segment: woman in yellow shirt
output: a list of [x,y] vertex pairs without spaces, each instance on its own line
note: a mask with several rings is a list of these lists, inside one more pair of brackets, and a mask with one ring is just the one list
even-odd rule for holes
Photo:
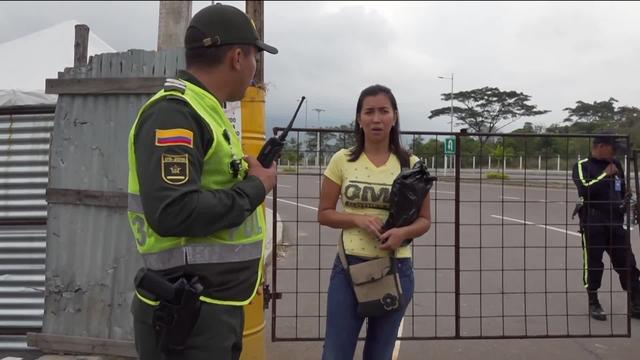
[[[401,245],[404,240],[419,237],[429,230],[431,223],[429,194],[424,201],[418,219],[411,225],[382,232],[382,226],[389,213],[389,197],[392,183],[401,170],[401,163],[413,165],[418,159],[407,152],[401,145],[397,102],[390,89],[380,85],[374,85],[363,89],[357,102],[355,128],[356,146],[338,151],[332,158],[325,172],[321,190],[318,217],[319,224],[343,230],[342,239],[349,264],[355,264],[375,258],[389,256],[395,251],[403,294],[403,308],[387,316],[369,318],[364,353],[364,360],[380,359],[385,360],[391,359],[400,323],[413,294],[414,280],[410,247]],[[364,320],[357,312],[357,300],[348,275],[337,255],[332,270],[327,303],[327,318],[323,360],[353,359],[359,333]],[[336,207],[339,197],[342,202],[343,211],[337,211]]]

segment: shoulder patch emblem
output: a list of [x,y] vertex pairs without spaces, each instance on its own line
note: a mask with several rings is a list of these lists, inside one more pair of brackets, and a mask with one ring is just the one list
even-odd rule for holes
[[189,178],[188,154],[178,155],[162,154],[162,177],[165,182],[172,185],[179,185],[185,183]]
[[193,148],[193,132],[189,130],[183,129],[170,129],[164,130],[160,129],[156,129],[156,133],[155,146],[169,146],[182,145],[187,146]]

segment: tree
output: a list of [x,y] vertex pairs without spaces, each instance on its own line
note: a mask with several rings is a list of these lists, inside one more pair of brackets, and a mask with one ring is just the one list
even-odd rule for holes
[[[451,101],[451,97],[461,105],[453,106],[453,113],[458,125],[466,125],[474,132],[495,133],[523,117],[530,117],[545,114],[550,110],[539,110],[536,105],[529,104],[530,96],[520,92],[512,91],[503,91],[495,87],[484,87],[467,91],[462,91],[451,94],[447,93],[441,94],[443,101]],[[451,107],[443,107],[431,111],[428,118],[432,119],[441,116],[450,116]],[[484,143],[487,138],[479,140]]]
[[295,137],[290,137],[285,144],[282,154],[281,158],[284,163],[293,164],[297,164],[302,157],[301,153],[300,144]]
[[593,124],[592,128],[596,129],[609,128],[631,128],[640,125],[640,109],[632,106],[621,106],[616,108],[615,103],[619,101],[611,97],[605,101],[595,101],[592,103],[587,103],[580,100],[576,102],[576,106],[572,108],[568,107],[562,110],[569,112],[568,117],[564,119],[564,122],[571,123],[576,127],[581,123]]
[[514,152],[512,148],[508,147],[505,148],[502,144],[497,144],[495,148],[491,153],[494,158],[498,159],[498,161],[502,161],[503,168],[506,168],[506,162],[511,158],[514,156]]
[[426,152],[424,148],[425,144],[425,139],[420,135],[416,136],[412,136],[409,146],[409,151],[413,154],[419,157],[423,157],[424,156]]
[[[306,157],[315,159],[315,164],[322,164],[323,159],[328,156],[331,156],[332,150],[335,146],[336,137],[337,137],[335,132],[320,131],[319,135],[320,141],[320,146],[318,146],[318,132],[306,132]],[[324,127],[321,129],[332,129]]]
[[336,129],[340,130],[344,130],[347,132],[338,132],[336,135],[336,145],[334,151],[344,148],[350,148],[354,146],[356,142],[355,137],[353,133],[355,124],[355,120],[348,125],[342,124]]
[[580,100],[576,102],[576,106],[573,108],[569,107],[562,109],[570,114],[562,121],[572,123],[574,122],[599,123],[603,125],[611,124],[615,122],[616,112],[615,103],[619,101],[612,97],[611,97],[606,101],[595,101],[592,103],[587,103]]
[[626,128],[632,128],[640,126],[640,109],[636,107],[624,106],[620,106],[616,111],[616,115],[618,118],[621,126],[623,126]]
[[571,124],[563,127],[559,125],[555,125],[555,129],[560,129],[564,128],[564,132],[571,133],[587,133],[585,134],[597,133],[604,129],[611,129],[620,134],[630,134],[632,143],[637,144],[640,140],[640,108],[632,106],[614,106],[618,102],[615,98],[611,97],[605,101],[596,101],[589,103],[580,100],[576,102],[576,107],[568,107],[564,109],[570,114],[562,122]]

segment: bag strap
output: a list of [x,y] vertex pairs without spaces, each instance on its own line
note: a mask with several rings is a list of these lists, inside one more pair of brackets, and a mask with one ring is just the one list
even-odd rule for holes
[[344,268],[348,270],[348,262],[346,258],[346,255],[344,247],[343,232],[341,232],[340,237],[338,249],[338,253],[343,267]]
[[[344,250],[344,245],[343,232],[341,232],[340,239],[338,243],[338,254],[342,264],[343,268],[347,270],[348,272],[349,266],[348,261],[347,261],[345,249]],[[390,257],[393,262],[396,258],[399,248],[390,253]]]
[[401,157],[400,161],[401,167],[401,171],[404,170],[405,170],[410,168],[410,157],[407,158]]

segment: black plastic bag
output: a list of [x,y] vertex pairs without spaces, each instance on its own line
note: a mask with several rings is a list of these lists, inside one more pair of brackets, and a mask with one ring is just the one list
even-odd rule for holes
[[438,179],[430,175],[426,167],[422,161],[417,161],[412,169],[405,169],[397,176],[392,185],[390,196],[390,206],[389,215],[381,230],[384,232],[392,228],[406,226],[411,224],[417,219],[424,200],[429,192],[434,182]]

